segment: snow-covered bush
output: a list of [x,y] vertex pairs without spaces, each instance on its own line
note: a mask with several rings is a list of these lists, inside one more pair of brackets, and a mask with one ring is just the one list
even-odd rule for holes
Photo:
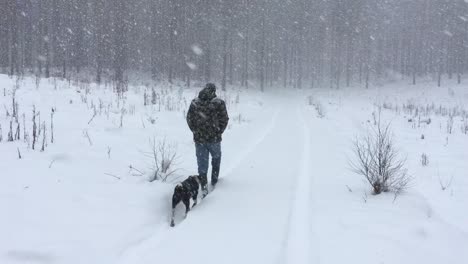
[[455,97],[455,92],[452,88],[448,88],[448,93],[451,97]]
[[240,124],[246,122],[247,122],[247,121],[244,116],[240,113],[235,115],[234,114],[233,121]]
[[453,127],[454,121],[453,117],[450,114],[447,120],[447,123],[446,130],[448,134],[452,134]]
[[423,166],[427,166],[429,164],[429,160],[427,154],[423,153],[421,156],[421,165]]
[[452,173],[452,177],[451,175],[450,179],[443,180],[440,175],[438,175],[439,177],[439,183],[442,191],[445,191],[447,188],[451,186],[454,176]]
[[309,96],[308,99],[308,104],[312,106],[313,106],[317,113],[317,115],[320,119],[321,118],[325,117],[325,109],[321,102],[313,97],[314,96]]
[[325,110],[321,102],[320,101],[316,101],[316,103],[314,105],[316,111],[319,118],[321,118],[325,117]]
[[391,191],[398,193],[404,190],[408,185],[411,179],[405,168],[405,159],[400,158],[398,152],[395,148],[391,133],[390,124],[381,125],[380,118],[376,125],[369,130],[366,135],[354,141],[354,147],[355,159],[350,162],[354,172],[365,177],[373,189],[374,194]]
[[177,170],[175,167],[175,163],[177,156],[176,145],[167,142],[166,139],[161,140],[157,143],[155,139],[151,139],[150,142],[151,152],[144,154],[148,157],[152,159],[152,174],[149,180],[151,181],[159,180],[164,182],[168,180]]
[[462,133],[467,134],[468,134],[468,119],[466,118],[465,118],[462,125],[461,130],[462,128]]

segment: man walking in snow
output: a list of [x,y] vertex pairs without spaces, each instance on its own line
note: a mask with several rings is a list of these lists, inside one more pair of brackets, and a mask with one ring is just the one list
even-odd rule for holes
[[199,93],[198,97],[192,101],[187,114],[187,122],[190,129],[193,133],[196,150],[196,154],[198,167],[198,174],[200,174],[203,193],[204,198],[208,192],[207,185],[208,181],[207,176],[209,161],[209,155],[211,155],[211,164],[212,168],[211,181],[213,187],[217,184],[220,169],[221,157],[221,147],[222,135],[227,126],[229,119],[225,103],[222,99],[218,98],[216,94],[216,86],[212,83],[208,83]]

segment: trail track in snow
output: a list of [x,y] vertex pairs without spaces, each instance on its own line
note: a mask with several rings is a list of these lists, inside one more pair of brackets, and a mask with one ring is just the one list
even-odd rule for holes
[[286,232],[285,243],[285,250],[284,254],[280,260],[280,263],[293,263],[297,264],[304,263],[311,263],[312,258],[318,258],[311,252],[312,228],[311,230],[312,218],[311,193],[312,191],[313,177],[311,166],[311,137],[310,118],[305,117],[304,110],[300,107],[296,108],[298,119],[302,125],[302,133],[303,145],[300,160],[300,171],[296,177],[295,190],[293,194],[288,222],[288,228]]

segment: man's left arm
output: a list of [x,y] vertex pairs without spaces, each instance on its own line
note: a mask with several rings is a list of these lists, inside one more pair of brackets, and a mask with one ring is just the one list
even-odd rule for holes
[[219,118],[219,128],[221,133],[223,133],[225,130],[228,124],[229,118],[227,111],[226,105],[224,101],[222,101],[221,105],[220,103]]

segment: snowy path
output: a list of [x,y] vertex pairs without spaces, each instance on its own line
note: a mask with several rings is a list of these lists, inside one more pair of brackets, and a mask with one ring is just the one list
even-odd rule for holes
[[312,185],[310,165],[311,147],[311,130],[302,107],[303,103],[292,98],[289,102],[278,104],[277,111],[271,123],[265,127],[263,135],[258,139],[257,144],[247,151],[247,155],[225,174],[218,188],[196,208],[190,213],[188,218],[174,229],[164,228],[156,232],[150,237],[131,246],[123,252],[122,263],[152,263],[160,259],[170,260],[175,263],[310,263],[313,256],[310,251],[313,238],[311,234],[311,191]]
[[312,217],[311,213],[312,209],[311,205],[312,180],[313,174],[310,166],[311,158],[311,131],[309,123],[310,118],[306,119],[301,109],[297,107],[298,116],[300,116],[299,122],[302,123],[302,134],[303,143],[302,152],[300,157],[301,166],[296,181],[296,189],[293,197],[289,221],[289,228],[287,232],[286,249],[286,253],[282,262],[287,263],[311,263],[312,235],[311,229]]

